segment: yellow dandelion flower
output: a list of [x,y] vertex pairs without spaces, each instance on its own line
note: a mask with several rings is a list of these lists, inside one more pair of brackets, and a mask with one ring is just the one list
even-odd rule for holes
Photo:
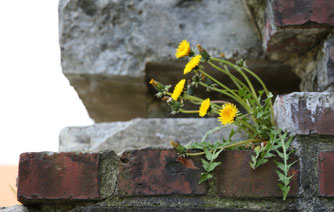
[[230,103],[226,103],[220,111],[220,117],[218,117],[219,121],[221,121],[222,124],[225,125],[233,123],[235,117],[238,111],[238,110],[235,105]]
[[210,99],[208,98],[204,100],[201,104],[199,110],[199,116],[200,116],[202,117],[206,115],[208,110],[210,106]]
[[157,86],[158,83],[153,79],[150,79],[152,80],[148,83],[154,86]]
[[184,88],[185,82],[187,80],[183,79],[179,81],[176,85],[173,92],[171,97],[172,97],[176,102],[178,98],[181,94]]
[[187,40],[183,40],[179,45],[176,51],[176,55],[175,53],[176,58],[184,57],[185,56],[189,55],[189,54],[191,50],[189,43]]
[[177,148],[179,144],[176,142],[175,143],[172,139],[172,141],[170,141],[170,145],[174,147],[175,148]]
[[188,73],[197,66],[198,66],[199,63],[201,58],[201,55],[197,55],[193,57],[186,65],[184,70],[184,74],[187,74]]

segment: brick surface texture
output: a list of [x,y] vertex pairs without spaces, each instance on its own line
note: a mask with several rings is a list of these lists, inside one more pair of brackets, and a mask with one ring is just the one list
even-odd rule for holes
[[204,194],[208,191],[207,184],[208,183],[198,184],[200,178],[200,173],[202,172],[200,158],[179,159],[175,150],[145,149],[141,150],[136,150],[124,152],[120,160],[118,180],[118,188],[121,195],[135,196],[138,195],[159,195],[182,194]]
[[329,196],[333,197],[334,195],[334,151],[329,151],[331,152],[320,152],[318,156],[318,166],[319,186],[319,192],[321,196]]
[[19,167],[18,190],[18,200],[24,203],[28,203],[34,200],[61,200],[65,199],[78,200],[94,200],[99,198],[98,175],[98,163],[99,159],[98,154],[70,153],[23,153],[20,157]]
[[274,16],[275,26],[286,26],[301,25],[309,23],[310,24],[314,23],[319,24],[334,25],[334,0],[273,0],[272,5]]
[[[280,197],[282,196],[281,191],[277,185],[278,183],[278,177],[275,171],[276,170],[276,166],[272,160],[254,170],[250,166],[249,162],[251,157],[252,151],[225,151],[219,158],[223,163],[216,169],[216,178],[219,195],[223,196],[242,197],[271,197],[275,196]],[[298,161],[290,170],[290,174],[295,174],[290,183],[291,189],[288,196],[295,196],[298,194],[299,182],[299,174]],[[293,162],[295,159],[291,158]]]

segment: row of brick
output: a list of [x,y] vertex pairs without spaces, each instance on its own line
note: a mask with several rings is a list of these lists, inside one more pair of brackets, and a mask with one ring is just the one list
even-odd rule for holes
[[[20,157],[18,184],[18,200],[27,205],[39,203],[66,201],[97,201],[108,195],[131,196],[174,195],[204,195],[208,193],[209,187],[207,183],[198,184],[202,170],[200,157],[180,158],[174,149],[143,149],[124,152],[120,157],[111,162],[110,166],[100,165],[107,162],[105,156],[111,152],[91,153],[77,153],[73,152],[61,153],[42,152],[38,153],[23,153]],[[219,159],[223,162],[215,172],[216,193],[220,197],[278,197],[282,194],[277,186],[277,176],[275,172],[275,164],[271,161],[255,170],[250,168],[249,163],[251,151],[225,151]],[[318,156],[319,196],[334,196],[334,191],[334,152],[320,152]],[[291,182],[290,196],[298,196],[299,184],[299,162],[291,168],[291,173],[295,174]],[[106,181],[116,179],[118,183],[110,184],[115,187],[102,190],[106,183],[100,180],[111,174],[116,176],[111,176]],[[111,172],[116,168],[119,172]]]
[[334,2],[331,0],[277,0],[263,1],[260,4],[259,1],[247,0],[250,12],[255,20],[262,35],[264,49],[269,52],[280,51],[299,52],[303,52],[310,49],[316,45],[318,41],[324,37],[334,25]]

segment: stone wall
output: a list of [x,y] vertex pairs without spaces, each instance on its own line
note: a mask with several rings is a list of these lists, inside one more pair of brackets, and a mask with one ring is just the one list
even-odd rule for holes
[[[332,0],[303,0],[191,1],[181,0],[159,1],[120,1],[60,0],[60,41],[63,71],[79,94],[91,116],[96,122],[126,120],[136,117],[144,117],[123,122],[101,123],[85,127],[70,127],[63,129],[60,135],[60,152],[23,153],[20,157],[18,184],[18,199],[26,206],[12,208],[19,211],[238,211],[334,211],[334,107],[333,78],[334,74],[333,29],[334,5]],[[217,119],[170,119],[166,118],[154,119],[146,117],[161,117],[161,111],[167,111],[152,99],[153,95],[147,85],[148,80],[152,77],[165,83],[177,81],[185,61],[176,62],[173,55],[178,42],[184,38],[195,44],[200,43],[213,54],[225,53],[231,61],[243,56],[260,76],[271,85],[277,96],[274,106],[276,124],[295,138],[291,144],[296,151],[290,160],[296,161],[290,171],[294,176],[291,180],[291,190],[286,201],[282,201],[277,183],[278,179],[272,161],[254,170],[250,168],[249,163],[252,151],[224,151],[217,160],[222,162],[213,173],[215,179],[198,185],[201,171],[200,156],[184,158],[179,156],[175,150],[167,147],[170,140],[175,139],[183,143],[200,139],[207,130],[217,125]],[[210,142],[227,137],[230,128],[209,136]],[[300,89],[305,92],[297,92],[299,84],[297,75],[301,78]],[[243,139],[244,135],[238,134],[235,139]]]
[[237,59],[241,57],[249,61],[249,66],[263,76],[268,85],[271,78],[282,79],[282,71],[286,77],[284,89],[277,84],[270,87],[275,93],[298,91],[299,78],[291,72],[289,67],[280,62],[274,62],[267,59],[267,55],[261,50],[261,39],[257,36],[253,22],[248,17],[242,0],[232,1],[228,0],[196,1],[174,0],[162,1],[158,0],[130,1],[59,0],[59,29],[62,65],[63,72],[77,92],[87,109],[90,116],[97,122],[127,120],[137,117],[168,117],[166,109],[154,99],[153,93],[148,87],[148,82],[152,78],[167,84],[175,84],[181,76],[184,65],[187,61],[181,59],[176,61],[174,54],[179,42],[186,38],[194,46],[201,43],[211,54],[218,56],[222,52],[230,59]]

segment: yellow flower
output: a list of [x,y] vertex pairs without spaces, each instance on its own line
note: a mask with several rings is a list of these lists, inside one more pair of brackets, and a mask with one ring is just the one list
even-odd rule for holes
[[210,106],[210,99],[208,98],[204,100],[201,104],[199,110],[199,116],[200,116],[202,117],[206,115],[208,110]]
[[184,70],[184,74],[187,74],[188,73],[199,64],[201,57],[201,55],[197,55],[193,57],[186,65]]
[[176,55],[175,53],[176,58],[184,57],[185,56],[189,55],[190,51],[191,51],[189,43],[187,40],[183,40],[179,45],[176,51]]
[[152,80],[148,83],[154,86],[157,86],[158,83],[153,79],[150,79]]
[[222,124],[225,125],[233,123],[235,117],[238,111],[238,110],[235,105],[230,103],[226,103],[220,111],[220,117],[218,117],[219,121],[221,121]]
[[185,84],[185,81],[187,80],[183,79],[179,81],[176,85],[173,92],[171,97],[172,97],[176,102],[178,98],[182,92]]

